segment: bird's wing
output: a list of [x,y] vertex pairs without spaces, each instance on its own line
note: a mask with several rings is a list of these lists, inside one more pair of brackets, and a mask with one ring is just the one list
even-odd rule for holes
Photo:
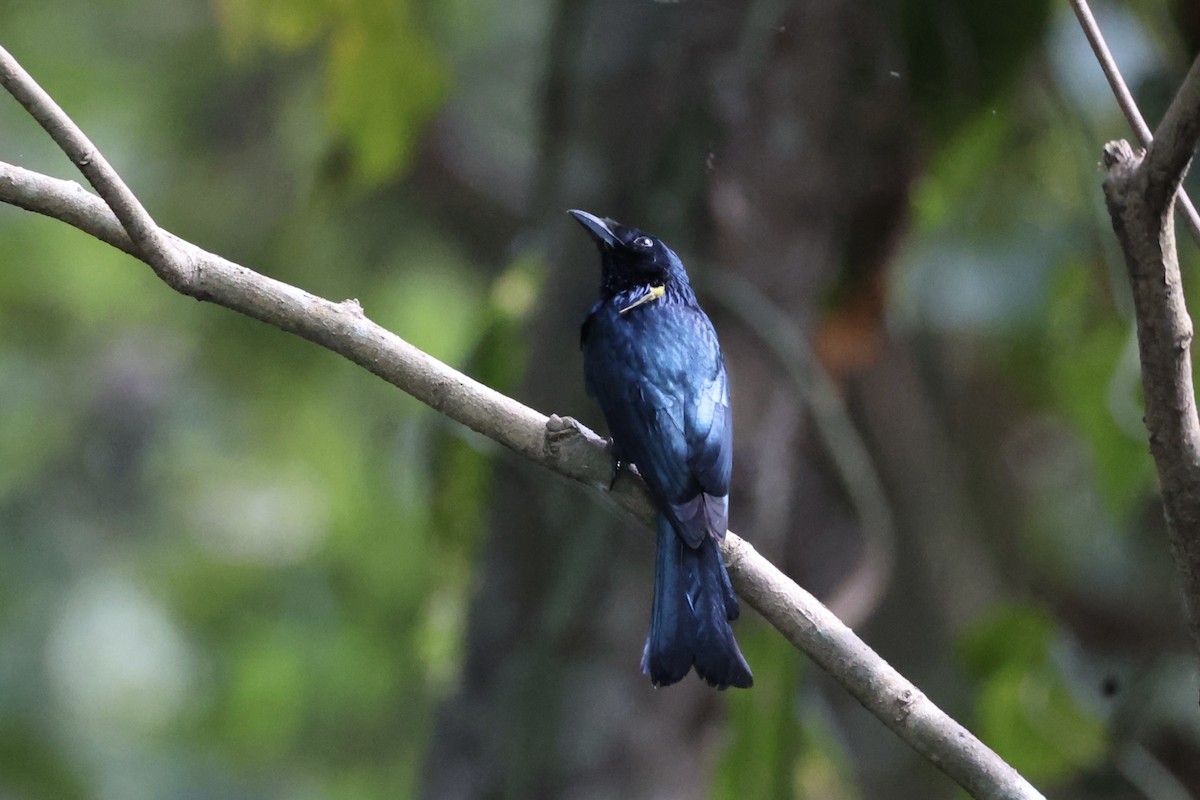
[[718,538],[723,538],[728,526],[728,497],[732,468],[732,418],[727,374],[718,355],[715,374],[703,385],[689,406],[686,427],[688,466],[700,489],[699,507],[691,510],[692,517],[701,511],[706,529]]
[[[648,383],[638,386],[638,401],[627,406],[629,422],[641,429],[632,445],[626,449],[655,496],[664,501],[664,511],[683,540],[692,548],[699,547],[710,533],[722,537],[726,528],[726,498],[712,495],[702,489],[693,466],[694,456],[699,452],[691,446],[688,435],[693,400],[673,396]],[[610,419],[614,437],[619,445],[624,439],[616,431],[625,423],[615,423]]]
[[688,451],[688,463],[700,487],[704,492],[715,495],[728,495],[732,466],[732,422],[728,378],[724,368],[719,362],[715,374],[700,388],[688,409],[686,428]]
[[[688,352],[697,357],[684,370],[663,367],[659,361],[646,357],[646,342],[633,337],[606,338],[604,352],[591,353],[585,360],[587,388],[601,406],[614,441],[622,457],[634,463],[681,538],[691,547],[698,547],[709,533],[722,538],[727,527],[727,497],[731,466],[731,432],[728,382],[715,339],[710,329],[707,346]],[[612,310],[596,308],[588,320],[603,314]],[[585,323],[584,346],[589,349],[589,325]]]
[[619,398],[605,399],[602,395],[611,393],[611,382],[596,393],[604,411],[613,437],[618,447],[637,467],[656,497],[672,506],[686,502],[697,492],[688,465],[688,450],[685,432],[686,416],[683,401],[647,381],[626,384]]

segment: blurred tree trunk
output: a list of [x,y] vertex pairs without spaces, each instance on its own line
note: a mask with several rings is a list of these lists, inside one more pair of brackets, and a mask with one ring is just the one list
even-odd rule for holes
[[[906,193],[914,168],[913,108],[899,34],[882,9],[847,0],[799,4],[773,2],[593,3],[564,0],[551,31],[545,94],[543,163],[531,218],[545,232],[551,266],[535,319],[523,400],[546,412],[576,415],[599,429],[600,415],[583,393],[577,328],[596,293],[599,263],[590,244],[562,212],[576,206],[646,228],[680,251],[719,330],[733,380],[737,432],[732,526],[808,587],[828,597],[854,572],[864,548],[854,516],[810,441],[805,405],[766,344],[703,287],[716,263],[760,288],[817,342],[829,368],[840,375],[875,360],[883,296],[882,268],[906,216]],[[637,668],[648,619],[653,563],[652,536],[626,529],[592,499],[524,466],[506,460],[498,470],[490,536],[479,565],[460,691],[442,709],[426,766],[424,792],[429,798],[534,797],[705,797],[721,741],[721,696],[692,678],[661,692],[652,688]],[[751,692],[773,693],[788,708],[796,688],[760,681]],[[877,599],[879,586],[857,587]],[[881,788],[896,776],[876,775]],[[831,303],[844,313],[825,315]]]

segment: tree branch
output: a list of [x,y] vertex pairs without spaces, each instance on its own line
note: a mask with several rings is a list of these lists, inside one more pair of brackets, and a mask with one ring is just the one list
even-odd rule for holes
[[1151,143],[1147,147],[1146,163],[1148,200],[1156,212],[1167,211],[1170,201],[1175,197],[1194,154],[1200,134],[1200,57],[1197,57],[1162,120]]
[[1200,138],[1200,58],[1196,58],[1146,154],[1136,152],[1126,141],[1112,142],[1105,147],[1103,163],[1108,173],[1103,186],[1113,226],[1125,258],[1130,278],[1136,318],[1147,430],[1160,484],[1168,532],[1176,565],[1181,573],[1193,642],[1200,656],[1200,427],[1195,400],[1190,349],[1194,328],[1185,305],[1172,217],[1172,201]]
[[[96,150],[7,53],[0,49],[0,82],[13,92],[79,165],[109,205],[73,184],[0,162],[0,201],[64,221],[147,262],[166,283],[181,293],[231,309],[312,341],[350,360],[448,416],[556,473],[594,488],[649,528],[655,512],[642,481],[623,471],[609,491],[610,457],[601,439],[570,418],[543,415],[453,369],[367,319],[357,301],[330,302],[214,255],[160,230]],[[722,545],[735,588],[762,616],[839,682],[898,736],[977,798],[1012,800],[1042,798],[1019,774],[885,662],[836,617],[731,531]]]
[[54,101],[4,48],[0,46],[0,84],[30,113],[83,174],[106,202],[146,261],[165,282],[174,287],[185,279],[186,262],[168,252],[169,244],[149,214],[96,147]]
[[[1108,47],[1086,0],[1070,0],[1078,20],[1107,79],[1121,109],[1143,148],[1149,148],[1155,139],[1144,119]],[[1176,185],[1180,211],[1186,220],[1194,238],[1200,244],[1200,216],[1188,195]],[[1170,131],[1165,124],[1171,114],[1170,110],[1160,126],[1159,136],[1167,135]],[[1190,150],[1186,157],[1175,173],[1182,179],[1182,168],[1190,157]],[[1200,99],[1191,97],[1191,109],[1200,104]],[[1182,98],[1181,92],[1172,108],[1179,104]]]

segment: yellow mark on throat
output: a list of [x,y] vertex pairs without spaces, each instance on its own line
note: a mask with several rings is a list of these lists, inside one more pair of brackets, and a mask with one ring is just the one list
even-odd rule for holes
[[624,314],[640,306],[661,298],[665,293],[665,287],[661,285],[651,286],[648,292],[627,306],[619,310],[619,314]]

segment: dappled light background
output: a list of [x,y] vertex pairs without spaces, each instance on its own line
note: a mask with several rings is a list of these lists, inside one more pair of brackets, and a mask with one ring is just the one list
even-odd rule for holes
[[[951,4],[936,0],[672,2],[349,0],[65,3],[18,0],[0,6],[0,40],[95,141],[162,226],[206,249],[330,299],[358,298],[368,315],[412,343],[534,407],[603,426],[583,392],[577,330],[596,290],[596,257],[563,210],[577,206],[649,229],[680,251],[723,339],[738,413],[732,527],[840,613],[889,661],[1051,797],[1183,799],[1200,792],[1198,685],[1141,421],[1138,365],[1124,267],[1104,210],[1097,162],[1102,144],[1127,130],[1066,3]],[[0,796],[15,798],[754,797],[943,799],[962,795],[748,610],[734,628],[757,675],[754,689],[715,694],[695,680],[656,692],[637,671],[650,601],[652,541],[580,489],[533,468],[328,352],[227,311],[175,295],[142,264],[57,222],[0,206]],[[1195,0],[1127,0],[1095,9],[1152,126],[1200,44]],[[14,101],[0,98],[0,160],[78,181],[69,163]],[[1185,282],[1196,297],[1197,246],[1180,235]]]

